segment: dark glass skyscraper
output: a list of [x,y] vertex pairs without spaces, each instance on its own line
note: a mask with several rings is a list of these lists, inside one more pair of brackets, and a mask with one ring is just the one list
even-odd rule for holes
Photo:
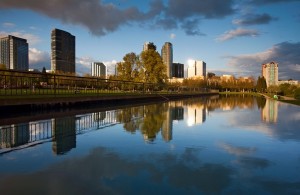
[[0,64],[4,64],[6,68],[6,69],[19,70],[24,71],[28,71],[29,66],[28,51],[28,44],[26,39],[19,38],[14,36],[8,35],[8,36],[0,38]]
[[61,72],[68,73],[75,73],[75,36],[65,31],[58,29],[53,29],[51,33],[51,69],[52,71],[57,73]]

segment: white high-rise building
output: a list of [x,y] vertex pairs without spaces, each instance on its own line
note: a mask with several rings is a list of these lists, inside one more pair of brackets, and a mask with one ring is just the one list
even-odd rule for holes
[[271,63],[262,64],[262,77],[263,75],[266,81],[267,87],[268,87],[272,85],[278,85],[278,63],[274,62],[269,62]]
[[93,62],[91,65],[91,74],[92,76],[106,78],[107,74],[107,69],[106,65],[105,65],[101,62]]
[[189,63],[189,65],[187,71],[187,76],[188,78],[195,77],[205,77],[206,75],[206,63],[203,61],[190,60]]

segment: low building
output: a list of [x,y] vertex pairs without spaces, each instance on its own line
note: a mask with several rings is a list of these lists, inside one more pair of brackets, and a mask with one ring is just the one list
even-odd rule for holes
[[299,84],[299,81],[297,80],[279,80],[278,83],[278,85],[284,84],[297,85]]

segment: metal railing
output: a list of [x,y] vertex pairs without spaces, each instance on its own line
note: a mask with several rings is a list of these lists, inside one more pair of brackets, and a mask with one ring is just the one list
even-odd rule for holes
[[52,74],[48,73],[30,72],[25,72],[10,70],[0,70],[0,96],[33,95],[56,95],[79,94],[88,94],[90,95],[104,93],[151,93],[155,91],[162,90],[166,90],[165,86],[152,83],[137,82],[106,79],[95,77],[84,77],[64,75]]

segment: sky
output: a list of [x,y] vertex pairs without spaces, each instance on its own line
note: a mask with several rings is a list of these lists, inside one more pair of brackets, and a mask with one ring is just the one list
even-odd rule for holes
[[173,61],[185,64],[185,69],[189,60],[203,60],[207,65],[207,72],[212,72],[217,75],[230,74],[236,77],[245,76],[252,76],[256,78],[261,75],[261,64],[273,61],[279,63],[279,80],[289,79],[300,80],[300,0],[141,0],[29,0],[0,0],[0,36],[12,35],[27,39],[29,46],[29,68],[40,70],[44,67],[51,69],[50,61],[51,49],[51,30],[57,28],[69,32],[76,37],[76,71],[78,75],[91,74],[91,62],[103,62],[108,68],[108,72],[112,74],[116,63],[121,61],[126,54],[132,52],[140,55],[144,42],[152,42],[157,46],[157,50],[160,54],[164,42],[171,42],[173,46]]

